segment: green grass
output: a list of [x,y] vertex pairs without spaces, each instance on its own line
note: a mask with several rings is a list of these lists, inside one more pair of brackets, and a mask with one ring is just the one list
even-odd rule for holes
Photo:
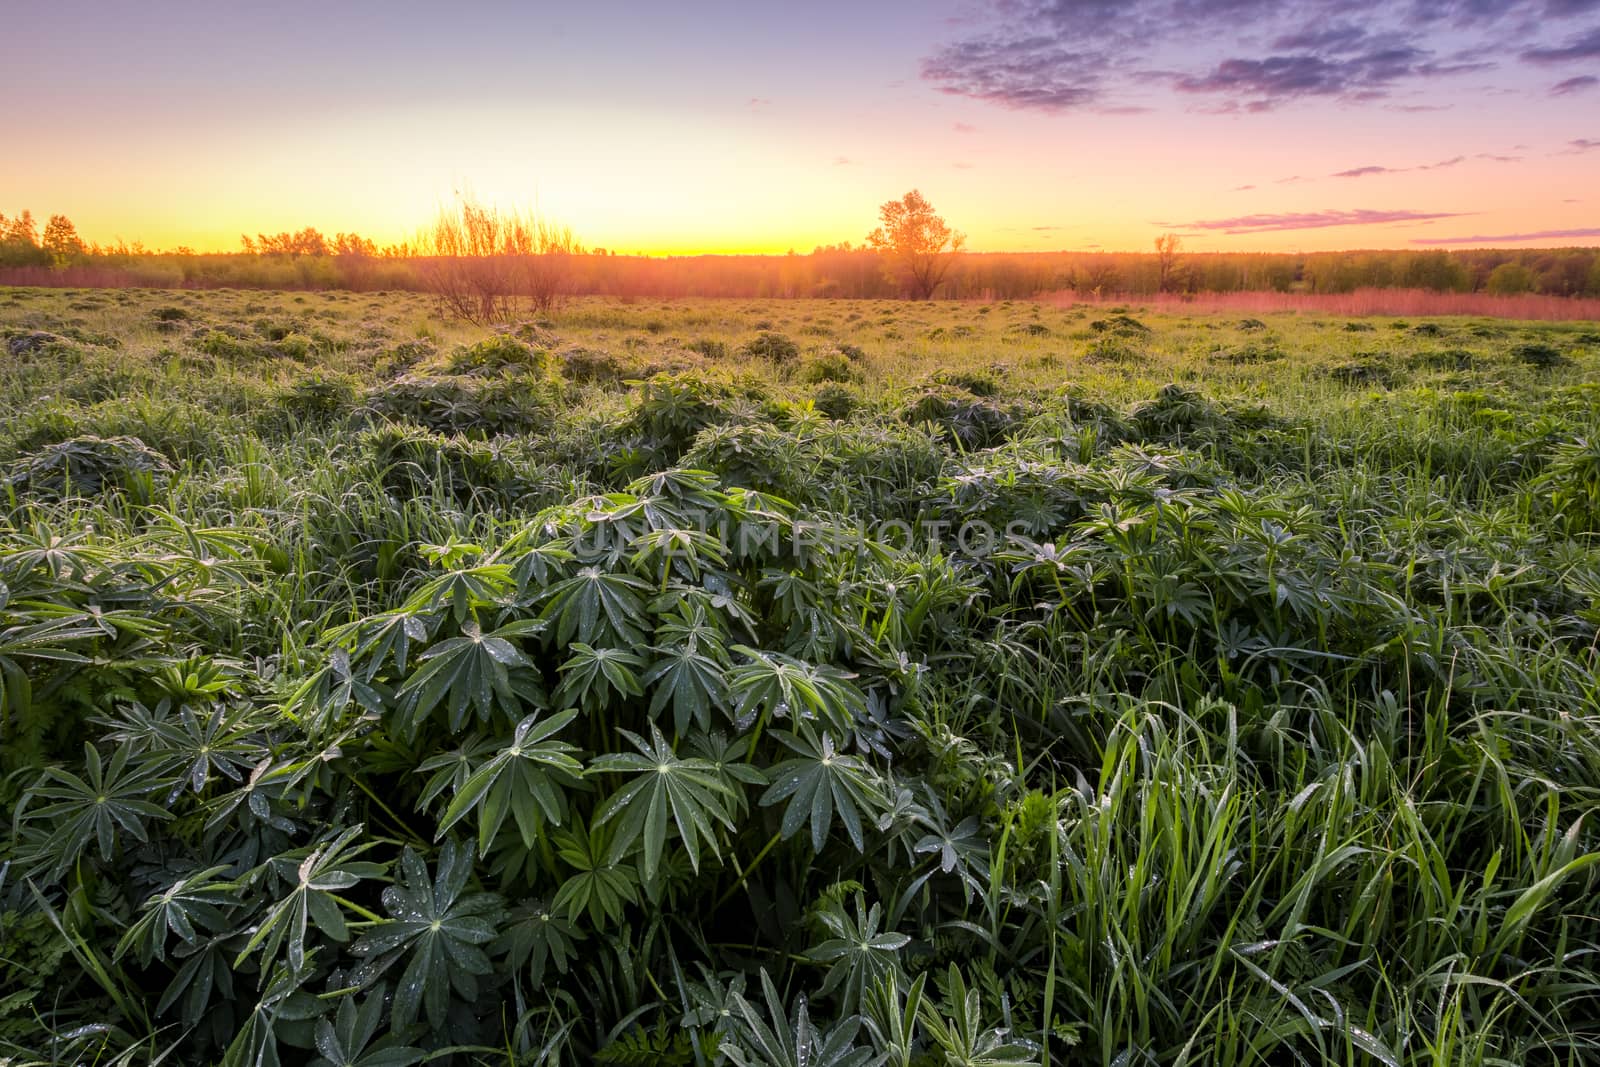
[[1600,382],[1600,327],[1588,323],[1192,316],[1036,304],[581,300],[502,336],[438,322],[418,295],[0,290],[0,807],[14,814],[0,830],[0,1064],[468,1064],[1580,1064],[1600,1059],[1600,919],[1594,912],[1600,790]]

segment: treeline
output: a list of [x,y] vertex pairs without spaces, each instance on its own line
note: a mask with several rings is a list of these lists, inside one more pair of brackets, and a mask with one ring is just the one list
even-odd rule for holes
[[[1600,296],[1600,248],[1553,249],[1387,250],[1292,254],[1246,253],[1178,253],[1175,263],[1155,254],[1067,252],[962,254],[938,291],[942,297],[1012,299],[1066,291],[1100,295],[1269,291],[1345,294],[1359,289],[1392,288],[1500,295]],[[433,291],[440,259],[411,244],[383,247],[352,233],[326,237],[314,229],[243,238],[241,253],[197,253],[191,250],[151,251],[136,245],[102,246],[83,242],[67,218],[53,215],[42,229],[27,211],[11,219],[0,213],[0,283],[41,285]],[[903,295],[876,252],[846,244],[785,255],[628,256],[574,249],[533,256],[547,285],[554,271],[563,293],[629,297],[892,298]]]

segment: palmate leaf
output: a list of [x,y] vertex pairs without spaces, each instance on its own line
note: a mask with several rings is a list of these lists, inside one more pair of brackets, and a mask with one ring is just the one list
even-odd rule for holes
[[648,593],[651,588],[648,583],[631,575],[606,572],[595,566],[588,566],[550,588],[550,600],[540,615],[543,620],[555,619],[557,644],[565,645],[574,639],[592,644],[598,643],[629,647],[643,643],[644,635],[642,621],[646,616],[642,593]]
[[939,796],[931,786],[924,784],[923,791],[927,806],[914,816],[916,823],[930,832],[915,841],[913,853],[935,855],[938,869],[945,874],[955,873],[960,877],[966,899],[970,900],[975,892],[981,895],[986,891],[990,864],[989,846],[976,817],[968,816],[953,825]]
[[782,837],[791,837],[809,821],[814,851],[821,852],[836,813],[857,851],[864,851],[863,816],[868,817],[885,802],[881,790],[869,768],[860,758],[839,753],[831,736],[825,733],[818,738],[808,727],[795,734],[779,730],[774,736],[798,755],[768,770],[772,783],[759,801],[764,807],[788,800],[781,822]]
[[183,961],[157,1003],[156,1014],[163,1015],[175,1004],[181,1003],[180,1019],[185,1027],[193,1028],[215,1011],[229,1012],[236,999],[234,980],[233,953],[228,946],[233,939],[232,930],[205,939],[196,945],[178,944],[172,951],[173,960]]
[[[306,942],[309,925],[314,925],[326,936],[338,942],[348,940],[348,930],[335,891],[351,888],[364,879],[380,877],[384,872],[383,865],[353,859],[372,844],[351,846],[364,831],[364,826],[356,823],[333,840],[311,849],[293,868],[290,893],[274,903],[234,962],[236,968],[257,949],[262,949],[261,973],[268,973],[281,948],[287,947],[286,958],[291,972],[297,974],[303,969],[307,955]],[[293,860],[293,853],[268,861],[256,874]]]
[[355,943],[354,953],[365,958],[352,974],[354,980],[365,985],[404,958],[408,961],[397,986],[393,1010],[394,1029],[405,1030],[425,1011],[429,1024],[437,1029],[444,1023],[451,990],[470,1003],[478,996],[478,979],[494,969],[483,947],[497,937],[496,923],[504,911],[499,897],[491,893],[465,891],[474,866],[472,849],[450,839],[441,849],[435,877],[430,879],[426,865],[412,848],[404,849],[398,880],[383,891],[383,902],[392,919],[370,929]]
[[439,617],[405,610],[397,610],[382,613],[336,629],[329,634],[330,639],[341,644],[349,644],[349,659],[363,665],[360,674],[362,680],[370,684],[388,663],[399,673],[407,672],[412,645],[427,642],[439,624]]
[[656,686],[650,704],[650,715],[657,716],[670,703],[673,709],[674,730],[680,736],[684,735],[693,723],[703,730],[710,728],[712,707],[725,708],[726,703],[722,664],[687,643],[657,650],[661,655],[643,676],[643,683]]
[[577,872],[563,883],[551,903],[552,912],[574,922],[587,910],[592,922],[599,926],[609,919],[621,922],[625,905],[639,902],[637,873],[633,865],[623,865],[611,858],[611,830],[598,824],[585,832],[580,824],[569,831],[559,832],[553,836],[560,858]]
[[430,811],[443,795],[455,796],[478,767],[500,749],[500,742],[496,738],[473,734],[466,737],[456,749],[431,757],[416,766],[418,773],[430,773],[415,803],[416,811]]
[[283,813],[296,788],[315,768],[319,761],[307,760],[276,762],[268,756],[258,763],[240,787],[214,797],[207,806],[206,830],[214,830],[236,818],[257,820],[284,832],[294,832],[296,823]]
[[930,999],[921,1002],[921,1021],[934,1046],[943,1054],[943,1062],[954,1067],[1036,1067],[1035,1046],[1010,1041],[1004,1030],[983,1027],[980,1011],[980,994],[977,988],[967,989],[958,967],[953,962],[948,968],[945,992],[951,1014],[946,1018]]
[[590,773],[622,773],[636,776],[598,808],[595,819],[596,826],[616,820],[610,856],[613,861],[625,856],[635,841],[643,837],[643,861],[641,872],[646,881],[654,879],[669,832],[669,817],[697,874],[702,840],[720,858],[713,821],[733,830],[736,826],[728,809],[735,790],[724,781],[714,764],[699,758],[679,759],[654,723],[650,742],[626,730],[620,731],[640,752],[601,755],[590,763]]
[[58,768],[47,768],[39,782],[26,794],[17,816],[18,823],[44,824],[45,835],[36,842],[32,854],[58,878],[95,843],[103,861],[115,860],[118,837],[125,834],[140,842],[147,840],[145,825],[149,820],[170,820],[173,816],[167,809],[144,798],[167,783],[142,766],[129,770],[130,749],[118,747],[107,766],[97,749],[86,743],[82,777]]
[[[309,675],[285,700],[284,712],[312,736],[326,736],[342,725],[344,713],[353,704],[371,715],[381,715],[391,704],[392,688],[382,681],[364,681],[352,666],[350,652],[336,646],[328,651],[327,662]],[[372,663],[366,673],[375,673]]]
[[846,735],[866,712],[865,696],[849,682],[855,676],[831,667],[812,665],[780,653],[764,652],[741,644],[733,649],[751,660],[729,671],[728,683],[734,697],[736,721],[745,722],[785,716],[796,721],[816,719],[827,729],[839,735]]
[[554,696],[557,704],[580,704],[588,709],[604,705],[609,695],[613,693],[621,697],[638,696],[643,692],[637,672],[646,663],[641,657],[623,649],[609,648],[597,649],[581,642],[574,642],[570,647],[572,657],[559,668],[564,677]]
[[214,866],[178,879],[143,903],[141,916],[129,928],[119,942],[113,956],[114,962],[135,949],[141,964],[147,966],[155,959],[166,959],[165,947],[168,933],[176,934],[187,946],[198,946],[204,934],[214,934],[223,930],[227,923],[224,907],[237,899],[237,884],[218,878],[229,868]]
[[452,570],[426,583],[409,598],[402,610],[412,614],[437,611],[449,605],[457,623],[463,625],[472,617],[477,608],[494,605],[515,592],[516,582],[510,565],[501,563],[488,563]]
[[500,558],[513,560],[513,574],[519,590],[542,589],[565,574],[568,566],[575,558],[567,541],[560,539],[537,541],[532,539],[536,533],[543,533],[542,527],[537,525],[528,528],[513,538],[498,554]]
[[723,629],[712,623],[703,601],[678,600],[671,613],[656,625],[656,639],[662,643],[652,650],[662,656],[645,673],[645,685],[653,685],[656,689],[650,698],[650,716],[658,717],[667,704],[672,704],[672,725],[679,738],[689,731],[691,721],[702,729],[710,729],[710,710],[728,708],[728,687],[722,677],[728,664],[728,652],[723,644]]
[[667,584],[675,572],[697,582],[708,564],[716,568],[722,568],[726,562],[726,549],[718,539],[703,531],[683,528],[664,527],[649,531],[635,538],[630,544],[634,551],[632,562],[641,569],[655,561],[663,585]]
[[398,729],[410,737],[437,707],[445,705],[450,731],[458,734],[465,726],[469,706],[481,721],[488,721],[497,705],[511,719],[521,714],[525,704],[540,702],[544,696],[533,664],[513,642],[543,630],[543,624],[533,620],[518,620],[485,634],[470,622],[463,625],[461,635],[432,645],[421,657],[422,664],[397,692],[402,701]]
[[841,1012],[852,1013],[859,1010],[868,991],[889,976],[899,972],[898,952],[911,942],[907,935],[883,929],[881,906],[876,903],[867,908],[862,894],[856,893],[854,918],[845,912],[840,901],[830,901],[817,913],[820,921],[831,936],[805,953],[808,959],[830,965],[820,992],[824,995],[839,992]]
[[472,811],[476,811],[479,850],[486,853],[509,814],[515,821],[525,847],[533,848],[542,824],[561,825],[567,809],[564,787],[578,785],[584,771],[581,763],[572,755],[578,748],[553,736],[574,720],[578,712],[569,710],[542,720],[530,715],[518,724],[509,743],[466,778],[442,816],[438,830],[441,836]]
[[722,1046],[722,1050],[734,1067],[868,1067],[883,1060],[870,1049],[856,1046],[855,1038],[861,1027],[860,1017],[853,1016],[842,1021],[829,1032],[820,1031],[812,1024],[804,997],[797,1000],[792,1026],[785,1019],[783,1002],[767,972],[763,969],[761,976],[767,1011],[765,1016],[737,992],[730,995],[736,1010],[737,1039]]
[[391,1034],[374,1041],[381,1023],[385,1001],[386,984],[380,983],[359,1007],[352,996],[342,997],[334,1019],[323,1017],[317,1021],[314,1041],[320,1056],[311,1061],[310,1067],[408,1067],[423,1060],[426,1054],[423,1050],[397,1044]]
[[237,783],[243,781],[245,773],[266,755],[265,723],[258,709],[250,705],[215,704],[199,712],[186,705],[179,708],[177,716],[156,715],[158,737],[156,749],[167,757],[161,766],[179,773],[172,792],[167,798],[169,804],[185,787],[197,794],[203,792],[215,774]]
[[685,1027],[708,1028],[720,1037],[731,1031],[738,1010],[734,997],[745,994],[747,977],[743,971],[714,972],[703,963],[696,963],[702,978],[681,983],[684,994],[685,1011],[680,1024]]
[[561,974],[566,974],[570,965],[577,957],[577,943],[586,940],[586,935],[567,918],[557,914],[540,900],[532,900],[513,908],[499,938],[491,949],[495,955],[503,954],[507,965],[513,969],[527,966],[529,980],[535,988],[543,985],[547,968],[551,966]]
[[661,655],[643,675],[643,683],[655,687],[650,706],[650,715],[656,718],[670,702],[673,709],[675,733],[681,738],[688,730],[691,722],[703,729],[710,729],[711,708],[727,710],[727,699],[724,672],[729,662],[720,629],[710,624],[704,604],[679,602],[674,613],[660,623],[655,636],[663,643],[652,650]]
[[716,775],[731,791],[731,810],[736,816],[746,810],[746,796],[742,785],[763,786],[768,784],[767,775],[759,768],[743,760],[746,746],[740,738],[726,736],[720,730],[705,734],[695,733],[688,738],[688,748],[693,755],[708,762]]

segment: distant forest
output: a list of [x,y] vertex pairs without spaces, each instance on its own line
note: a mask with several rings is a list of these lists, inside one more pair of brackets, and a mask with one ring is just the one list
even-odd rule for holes
[[[1155,294],[1266,292],[1334,294],[1379,287],[1440,292],[1600,297],[1600,248],[1553,249],[1387,250],[1279,254],[1178,252],[1174,261],[1155,254],[1078,252],[962,253],[936,295],[956,299],[1021,299],[1052,293],[1143,296]],[[0,213],[0,285],[387,290],[427,290],[430,258],[405,245],[382,248],[355,234],[324,235],[315,230],[244,238],[239,253],[197,253],[187,249],[154,252],[135,245],[100,246],[81,241],[70,221],[57,214],[41,228],[27,211],[11,218]],[[846,244],[784,255],[715,255],[652,257],[609,254],[604,250],[561,251],[540,257],[557,266],[564,294],[631,297],[892,298],[904,295],[876,252]]]

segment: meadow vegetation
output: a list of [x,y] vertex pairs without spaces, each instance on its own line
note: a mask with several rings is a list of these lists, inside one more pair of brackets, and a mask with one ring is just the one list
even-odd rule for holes
[[940,254],[961,244],[916,191],[880,207],[880,227],[857,242],[846,241],[782,255],[644,255],[632,249],[585,248],[566,227],[528,211],[504,211],[465,196],[444,208],[412,239],[384,246],[356,233],[324,234],[313,228],[241,237],[239,253],[85,242],[67,217],[54,215],[42,227],[28,211],[0,218],[0,285],[68,287],[109,286],[435,292],[452,314],[483,319],[483,303],[511,290],[547,309],[565,294],[600,295],[628,299],[683,299],[698,297],[872,299],[938,295],[960,299],[1033,299],[1045,294],[1069,294],[1073,300],[1270,296],[1317,299],[1373,292],[1400,292],[1405,299],[1445,298],[1436,313],[1542,318],[1594,318],[1600,295],[1600,247],[1379,249],[1305,253],[1207,253],[1184,249],[1175,234],[1163,235],[1155,253],[1070,251]]
[[1600,681],[1600,324],[1213,312],[1108,304],[572,300],[547,316],[494,329],[441,323],[423,294],[0,289],[0,1013],[0,1063],[33,1064],[729,1064],[771,1067],[1028,1064],[1582,1064],[1600,1059]]

